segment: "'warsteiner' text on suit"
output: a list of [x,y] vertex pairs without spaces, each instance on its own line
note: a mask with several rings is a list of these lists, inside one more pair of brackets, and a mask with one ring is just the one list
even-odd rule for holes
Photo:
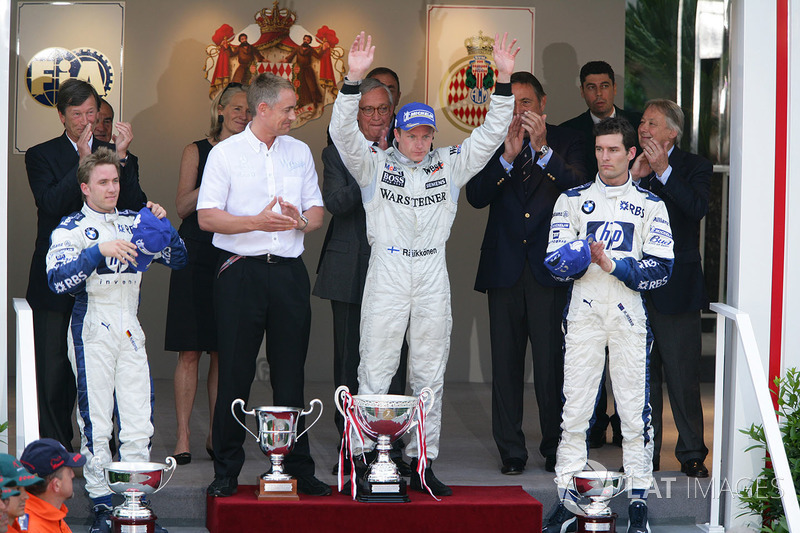
[[475,289],[489,294],[489,307],[493,376],[493,434],[504,463],[510,459],[526,462],[527,452],[522,428],[524,359],[528,338],[532,344],[535,386],[542,434],[540,453],[554,459],[558,442],[561,410],[561,386],[563,374],[562,336],[560,330],[561,314],[566,303],[566,285],[554,280],[543,266],[553,205],[561,192],[585,182],[587,176],[583,162],[583,141],[577,133],[547,124],[547,143],[552,152],[544,170],[534,161],[527,189],[522,185],[520,155],[508,174],[500,161],[505,146],[500,147],[486,166],[466,186],[467,200],[476,208],[489,207],[489,215],[481,250]]
[[[597,174],[598,169],[595,151],[595,138],[593,130],[595,124],[592,118],[590,110],[588,108],[585,112],[560,124],[560,127],[568,128],[579,132],[583,135],[585,155],[585,165],[588,173],[589,179],[594,179]],[[615,116],[628,120],[636,130],[641,121],[642,113],[630,112],[615,106],[614,106],[615,112]],[[637,153],[642,152],[637,141]]]
[[640,185],[651,190],[663,200],[668,210],[673,234],[675,258],[671,277],[666,286],[647,293],[648,310],[655,341],[651,370],[651,386],[653,393],[654,456],[658,459],[661,447],[663,402],[661,398],[662,371],[666,379],[676,426],[679,434],[675,455],[682,464],[692,459],[704,460],[708,452],[703,436],[703,418],[698,375],[702,347],[700,311],[708,305],[699,247],[700,221],[707,214],[712,166],[705,158],[681,150],[675,147],[669,156],[669,164],[672,169],[665,185],[652,173],[641,180]]

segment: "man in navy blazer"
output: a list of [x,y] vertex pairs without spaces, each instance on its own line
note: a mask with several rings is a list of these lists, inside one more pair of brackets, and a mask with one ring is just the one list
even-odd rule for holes
[[594,139],[593,128],[595,124],[606,118],[617,116],[627,119],[635,129],[641,120],[641,114],[626,111],[613,104],[616,94],[615,74],[612,67],[606,61],[592,61],[584,64],[580,71],[580,94],[584,99],[588,109],[583,113],[560,124],[561,127],[566,127],[579,132],[583,135],[585,152],[585,164],[590,179],[594,179],[598,170],[594,147]]
[[682,151],[676,145],[680,142],[684,121],[683,110],[670,100],[652,100],[647,103],[639,129],[639,139],[643,152],[636,160],[631,170],[634,179],[639,179],[641,186],[657,194],[666,204],[673,234],[675,259],[671,278],[665,286],[649,292],[646,297],[647,309],[655,342],[651,353],[650,376],[652,419],[654,430],[654,466],[659,465],[662,436],[662,378],[666,380],[674,418],[679,434],[675,454],[682,466],[682,471],[691,477],[708,477],[708,471],[703,462],[708,452],[704,443],[702,407],[699,386],[699,367],[701,352],[701,311],[707,304],[699,246],[700,222],[708,210],[712,164],[700,156]]
[[553,472],[561,422],[561,385],[563,381],[563,365],[561,320],[567,297],[567,286],[555,281],[543,265],[553,207],[560,193],[585,182],[587,177],[583,161],[584,146],[579,134],[545,123],[546,96],[539,81],[530,73],[518,72],[511,75],[512,91],[515,97],[515,115],[505,141],[488,165],[466,185],[467,200],[476,208],[490,207],[475,285],[476,290],[488,293],[492,363],[492,419],[493,433],[503,464],[501,472],[510,476],[523,472],[528,456],[522,427],[525,354],[529,339],[532,347],[535,388],[542,434],[540,452],[545,458],[545,469]]
[[118,206],[122,209],[140,209],[146,203],[146,197],[140,187],[138,179],[138,160],[127,149],[133,137],[130,124],[119,122],[115,145],[93,139],[92,134],[101,100],[95,90],[89,83],[74,78],[61,83],[57,97],[58,116],[65,128],[63,135],[32,147],[26,152],[25,161],[28,178],[37,208],[37,234],[30,272],[26,298],[33,311],[40,437],[54,438],[72,452],[72,416],[76,392],[75,380],[67,354],[67,332],[74,299],[68,295],[57,295],[50,290],[47,283],[45,259],[50,243],[50,236],[63,217],[81,209],[84,200],[76,176],[80,160],[102,146],[115,150],[120,157],[123,168]]

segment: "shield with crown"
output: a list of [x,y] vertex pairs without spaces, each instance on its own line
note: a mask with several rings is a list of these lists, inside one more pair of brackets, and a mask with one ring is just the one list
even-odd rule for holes
[[463,131],[470,132],[476,127],[482,124],[489,107],[489,96],[493,93],[497,71],[494,65],[492,56],[494,39],[485,35],[480,30],[477,36],[468,37],[464,42],[468,55],[455,62],[449,69],[440,86],[440,100],[443,104],[442,109],[447,120]]

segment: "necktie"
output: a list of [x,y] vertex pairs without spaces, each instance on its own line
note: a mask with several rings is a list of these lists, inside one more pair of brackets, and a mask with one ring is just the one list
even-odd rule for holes
[[533,158],[530,143],[526,144],[526,145],[518,156],[516,163],[520,165],[519,170],[523,185],[523,191],[527,194],[529,188],[530,180],[532,174]]

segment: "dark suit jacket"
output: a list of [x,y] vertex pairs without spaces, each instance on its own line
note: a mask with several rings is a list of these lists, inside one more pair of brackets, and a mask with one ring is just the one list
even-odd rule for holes
[[665,314],[675,314],[699,310],[707,306],[708,301],[705,289],[699,246],[699,229],[700,221],[708,212],[710,183],[713,170],[711,162],[702,157],[681,150],[675,147],[669,157],[669,161],[672,171],[665,186],[652,174],[639,182],[641,186],[650,190],[659,196],[665,203],[668,211],[674,242],[675,259],[670,279],[666,285],[648,293],[648,297],[658,311]]
[[322,247],[313,294],[321,298],[356,304],[361,303],[370,253],[370,249],[366,235],[366,220],[360,188],[351,174],[347,171],[335,146],[331,144],[322,151],[322,159],[324,164],[322,194],[325,206],[333,216],[330,222]]
[[[583,136],[585,152],[585,164],[590,181],[595,178],[598,170],[595,152],[595,147],[593,130],[594,124],[589,109],[585,112],[560,124],[560,127],[565,127],[580,132]],[[641,113],[629,112],[615,106],[616,112],[616,116],[627,119],[633,126],[636,131],[641,121]],[[642,153],[637,142],[637,154]]]
[[[47,284],[45,259],[50,243],[50,236],[63,217],[81,209],[83,204],[82,194],[77,179],[79,156],[65,133],[60,136],[30,148],[25,155],[27,175],[37,208],[38,221],[35,248],[31,264],[26,298],[33,309],[70,312],[74,299],[68,295],[57,295],[50,290]],[[138,159],[128,152],[128,159],[122,171],[118,208],[139,210],[146,202],[146,197],[140,187],[138,177]],[[92,151],[102,146],[114,149],[114,145],[93,139]]]
[[527,260],[537,281],[546,286],[563,285],[554,280],[543,265],[553,207],[560,193],[585,182],[587,177],[583,162],[584,147],[580,135],[567,129],[547,124],[547,144],[554,151],[544,171],[534,162],[530,190],[526,196],[523,191],[518,165],[507,175],[499,159],[504,151],[504,145],[500,147],[491,160],[466,186],[467,199],[475,208],[491,207],[482,246],[475,288],[482,293],[491,288],[505,288],[513,286],[521,276]]

